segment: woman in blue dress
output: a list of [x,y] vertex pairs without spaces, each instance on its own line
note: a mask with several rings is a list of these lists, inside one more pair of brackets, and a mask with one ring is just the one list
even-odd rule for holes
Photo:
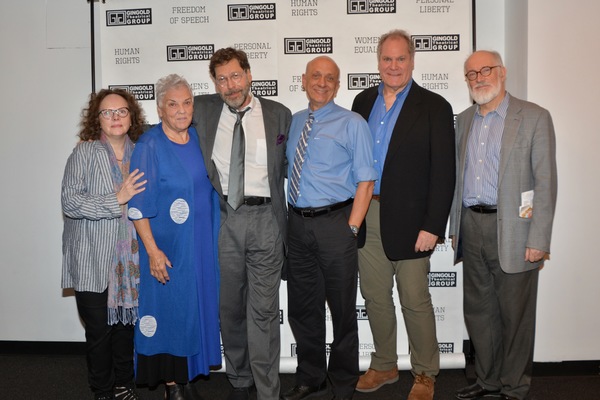
[[219,220],[218,198],[208,178],[195,128],[191,126],[193,107],[193,96],[188,82],[181,76],[174,74],[161,78],[156,85],[158,115],[163,121],[145,133],[137,143],[131,159],[131,168],[144,172],[147,180],[146,190],[130,201],[128,215],[133,221],[140,240],[140,273],[139,320],[135,330],[136,383],[155,386],[162,382],[166,384],[165,399],[183,400],[187,383],[199,375],[208,375],[210,367],[221,364],[218,312],[218,294],[219,282],[216,245]]

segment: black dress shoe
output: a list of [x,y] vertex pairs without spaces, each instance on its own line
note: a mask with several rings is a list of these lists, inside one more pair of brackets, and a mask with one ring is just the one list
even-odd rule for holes
[[505,394],[501,394],[499,398],[501,400],[519,400],[515,397],[512,397]]
[[184,388],[185,386],[181,384],[176,384],[174,385],[166,385],[165,396],[165,400],[185,400],[184,393]]
[[227,399],[228,400],[248,400],[250,397],[250,393],[252,389],[252,387],[245,387],[241,388],[233,388],[230,393]]
[[280,400],[297,400],[306,399],[319,396],[325,394],[327,386],[326,380],[318,386],[313,386],[297,385],[287,392],[280,396]]
[[480,384],[475,383],[475,384],[465,387],[461,389],[456,392],[455,397],[460,400],[469,399],[476,399],[488,395],[500,395],[500,392],[498,390],[494,391],[488,390],[479,385]]

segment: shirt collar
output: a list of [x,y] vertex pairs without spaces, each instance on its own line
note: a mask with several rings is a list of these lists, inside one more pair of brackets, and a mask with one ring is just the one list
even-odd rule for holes
[[[509,104],[509,99],[510,97],[508,92],[505,92],[505,95],[503,100],[502,101],[495,110],[491,111],[497,113],[503,120],[506,117]],[[480,107],[478,104],[477,107],[476,111],[477,115],[482,116],[480,112]]]
[[314,116],[316,120],[317,119],[328,113],[335,107],[335,103],[333,99],[330,101],[324,106],[315,111],[311,111],[310,106],[306,109],[310,115],[311,112]]
[[[401,91],[396,94],[396,99],[400,98],[401,96],[409,91],[412,85],[413,79],[411,78],[407,84]],[[379,96],[383,96],[384,83],[382,82],[379,84],[378,91]]]

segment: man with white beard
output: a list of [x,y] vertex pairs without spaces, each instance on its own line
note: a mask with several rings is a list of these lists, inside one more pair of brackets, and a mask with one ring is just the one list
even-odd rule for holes
[[465,61],[464,71],[470,94],[476,104],[458,115],[456,128],[457,174],[455,193],[450,219],[449,233],[453,243],[456,262],[463,261],[464,281],[464,313],[466,325],[475,351],[476,383],[456,391],[456,399],[478,399],[491,397],[507,400],[520,400],[526,397],[530,387],[533,358],[538,277],[539,271],[550,252],[551,233],[557,193],[557,176],[554,127],[549,112],[535,104],[515,98],[505,91],[506,69],[499,54],[492,51],[476,51]]

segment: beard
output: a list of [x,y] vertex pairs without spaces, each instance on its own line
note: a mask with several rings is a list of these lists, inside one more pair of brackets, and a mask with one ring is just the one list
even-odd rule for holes
[[[487,83],[481,83],[483,84],[478,84],[474,87],[469,86],[469,92],[472,99],[479,105],[484,105],[490,102],[494,99],[499,95],[501,90],[501,86]],[[481,91],[480,88],[488,88]]]
[[[248,98],[249,92],[249,87],[245,87],[240,89],[236,89],[220,94],[222,99],[228,106],[233,108],[237,110],[245,103]],[[236,98],[229,98],[233,95],[238,93],[242,94]]]

